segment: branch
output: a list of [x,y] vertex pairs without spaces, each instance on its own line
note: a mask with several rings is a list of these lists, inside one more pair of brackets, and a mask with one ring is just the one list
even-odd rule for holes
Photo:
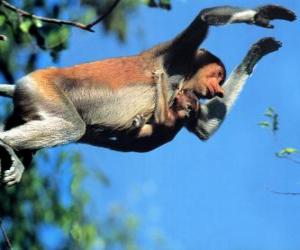
[[299,192],[285,192],[273,191],[271,190],[272,193],[280,195],[286,195],[295,196],[299,196],[300,194]]
[[0,7],[1,5],[4,7],[10,10],[15,12],[20,15],[24,17],[27,17],[33,19],[37,19],[43,22],[55,24],[60,25],[67,25],[82,29],[90,32],[94,32],[95,31],[91,28],[94,26],[99,23],[111,13],[114,9],[120,2],[122,0],[115,0],[113,4],[111,6],[103,15],[98,18],[93,22],[89,24],[83,24],[78,22],[65,20],[58,19],[45,17],[35,15],[17,7],[3,0],[0,0]]
[[286,157],[282,157],[284,158],[299,165],[300,163],[300,161],[291,157],[287,156],[284,156]]
[[0,34],[0,41],[6,41],[7,39],[8,38],[4,35]]
[[300,196],[300,193],[298,192],[282,192],[273,190],[269,188],[267,188],[268,190],[269,191],[274,194],[281,195],[297,196]]
[[9,239],[4,227],[3,228],[2,220],[0,217],[0,226],[3,237],[4,238],[6,243],[9,250],[10,250],[14,249],[12,247],[12,245]]
[[93,22],[85,26],[89,29],[96,25],[98,23],[99,23],[107,17],[116,7],[121,1],[122,0],[115,0],[115,1],[107,11],[101,16]]

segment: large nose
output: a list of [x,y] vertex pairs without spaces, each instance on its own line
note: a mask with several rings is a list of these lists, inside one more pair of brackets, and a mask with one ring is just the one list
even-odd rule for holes
[[218,86],[216,93],[217,96],[221,98],[223,98],[225,93],[224,89],[220,86]]

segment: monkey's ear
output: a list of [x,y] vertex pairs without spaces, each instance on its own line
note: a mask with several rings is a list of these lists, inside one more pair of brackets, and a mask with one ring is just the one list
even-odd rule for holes
[[23,164],[15,153],[13,149],[2,141],[0,139],[0,185],[4,184],[3,181],[5,173],[5,171],[12,169],[18,169],[18,170],[23,172],[24,170],[25,169]]

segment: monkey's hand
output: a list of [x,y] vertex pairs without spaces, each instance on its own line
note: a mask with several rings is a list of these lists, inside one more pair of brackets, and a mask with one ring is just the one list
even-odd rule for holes
[[192,113],[197,113],[200,109],[200,104],[198,100],[198,98],[194,93],[193,91],[189,90],[182,90],[176,95],[174,103],[171,109],[174,113],[175,117],[178,119],[186,119],[190,117]]
[[275,5],[266,5],[256,9],[257,12],[254,17],[253,22],[256,25],[267,28],[273,28],[274,26],[270,24],[270,21],[273,20],[278,19],[290,21],[295,21],[296,17],[295,13],[288,9],[281,6]]
[[145,125],[146,121],[145,117],[141,115],[137,115],[133,120],[131,128],[133,129],[137,129],[143,127],[141,126]]
[[4,142],[0,141],[0,156],[1,164],[0,168],[1,176],[1,183],[5,186],[11,186],[17,183],[21,180],[24,170],[25,169],[22,163],[11,147],[10,147],[6,144]]
[[275,5],[266,5],[253,9],[247,9],[229,6],[222,6],[204,9],[200,14],[202,20],[206,22],[209,25],[217,26],[220,25],[224,25],[234,23],[241,23],[254,24],[262,27],[269,28],[273,28],[273,24],[272,26],[269,21],[277,19],[291,21],[295,21],[296,17],[295,13],[288,9],[281,6]]

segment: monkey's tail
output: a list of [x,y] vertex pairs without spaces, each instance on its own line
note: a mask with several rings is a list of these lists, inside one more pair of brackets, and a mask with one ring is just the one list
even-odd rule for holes
[[15,90],[15,85],[7,84],[0,84],[0,96],[8,97],[12,98],[14,96]]

